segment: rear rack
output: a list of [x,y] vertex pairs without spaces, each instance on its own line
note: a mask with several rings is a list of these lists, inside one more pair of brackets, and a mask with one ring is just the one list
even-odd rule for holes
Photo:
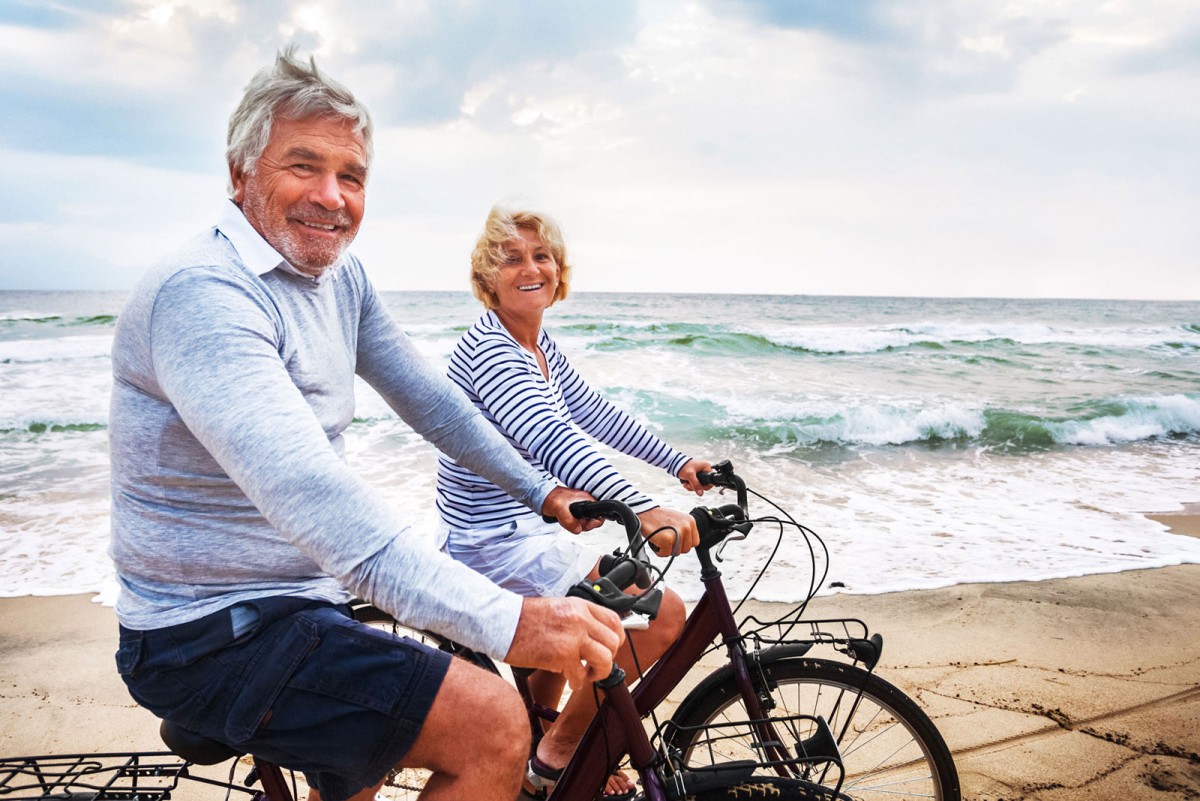
[[171,753],[163,751],[29,756],[0,758],[0,801],[28,801],[59,798],[65,801],[169,801],[183,781],[220,788],[211,794],[212,798],[229,798],[236,794],[253,796],[259,791],[235,782],[233,775],[240,763],[236,759],[228,769],[229,775],[224,781],[195,773],[196,767]]
[[764,621],[752,615],[744,618],[738,627],[744,639],[767,646],[789,643],[827,644],[834,645],[868,639],[869,631],[866,623],[857,619],[829,619],[813,620],[800,618],[803,609],[798,607],[773,620]]

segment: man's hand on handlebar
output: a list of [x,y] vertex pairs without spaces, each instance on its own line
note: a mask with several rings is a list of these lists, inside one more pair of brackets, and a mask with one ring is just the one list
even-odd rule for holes
[[702,483],[698,477],[698,473],[712,471],[712,465],[708,462],[691,458],[681,469],[678,475],[679,481],[685,488],[699,496],[703,496],[705,489],[711,489],[711,485]]
[[[637,515],[643,526],[643,533],[658,556],[669,556],[674,553],[687,553],[699,544],[699,535],[695,520],[688,514],[658,507]],[[677,533],[679,541],[676,551],[676,539]],[[657,531],[665,527],[664,531]]]
[[546,597],[523,599],[522,610],[517,629],[504,662],[521,667],[541,668],[564,674],[573,689],[607,678],[611,672],[615,655],[625,636],[618,616],[614,612],[579,598]]
[[594,529],[602,525],[603,519],[579,519],[573,516],[569,509],[571,503],[579,501],[595,501],[594,497],[585,492],[565,487],[556,487],[547,497],[540,512],[547,518],[554,518],[565,529],[575,534]]

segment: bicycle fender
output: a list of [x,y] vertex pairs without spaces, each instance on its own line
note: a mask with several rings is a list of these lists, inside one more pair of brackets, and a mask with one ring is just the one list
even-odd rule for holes
[[[733,679],[733,670],[732,665],[726,664],[709,674],[693,688],[679,705],[672,719],[685,719],[691,711],[692,707],[710,694],[714,688]],[[813,643],[787,643],[765,649],[757,654],[757,663],[765,665],[785,659],[801,657],[811,650]]]

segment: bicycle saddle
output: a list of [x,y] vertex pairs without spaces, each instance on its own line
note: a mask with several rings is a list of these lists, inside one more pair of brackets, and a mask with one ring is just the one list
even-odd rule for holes
[[159,734],[162,740],[172,752],[189,762],[201,765],[217,764],[234,757],[241,756],[243,752],[217,741],[183,728],[163,719],[160,724]]

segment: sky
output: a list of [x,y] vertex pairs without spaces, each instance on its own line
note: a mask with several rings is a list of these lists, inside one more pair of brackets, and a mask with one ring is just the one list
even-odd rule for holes
[[1200,299],[1200,4],[1192,0],[121,0],[0,0],[0,285],[0,289],[128,289],[151,263],[213,223],[226,191],[225,126],[247,80],[291,43],[366,103],[378,127],[364,223],[353,248],[383,290],[465,290],[469,253],[489,208],[500,201],[551,213],[564,229],[578,291],[710,292],[965,297]]

